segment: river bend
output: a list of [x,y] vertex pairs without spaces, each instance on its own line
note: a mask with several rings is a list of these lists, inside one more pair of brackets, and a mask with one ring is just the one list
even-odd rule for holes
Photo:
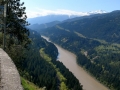
[[[86,90],[109,90],[109,89],[105,87],[105,86],[100,83],[94,78],[85,71],[82,67],[78,66],[78,64],[76,62],[76,55],[62,48],[56,44],[54,44],[58,49],[59,54],[58,59],[58,60],[64,64],[74,75],[79,81],[83,86],[83,89]],[[44,36],[42,36],[43,38],[50,42],[48,38]]]

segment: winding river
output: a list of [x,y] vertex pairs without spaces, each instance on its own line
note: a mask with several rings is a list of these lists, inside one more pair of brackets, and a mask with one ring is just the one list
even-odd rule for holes
[[[66,50],[55,44],[54,44],[58,49],[59,54],[58,58],[60,62],[61,61],[74,75],[75,77],[76,75],[76,77],[83,86],[83,89],[86,90],[109,90],[109,89],[100,83],[94,78],[88,74],[84,69],[83,71],[83,68],[77,65],[76,60],[76,55]],[[44,36],[42,36],[43,38],[50,42],[48,38]]]

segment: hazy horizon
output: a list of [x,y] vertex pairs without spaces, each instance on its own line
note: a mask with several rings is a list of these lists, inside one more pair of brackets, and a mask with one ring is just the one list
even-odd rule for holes
[[26,7],[26,11],[28,18],[32,18],[41,16],[52,15],[50,14],[57,15],[77,15],[79,16],[84,15],[88,15],[88,13],[101,13],[110,12],[116,10],[120,10],[119,7],[120,0],[108,0],[110,1],[106,0],[90,0],[89,2],[84,0],[58,0],[60,1],[56,0],[33,0],[35,1],[31,0],[22,0],[20,1],[25,3],[24,6]]

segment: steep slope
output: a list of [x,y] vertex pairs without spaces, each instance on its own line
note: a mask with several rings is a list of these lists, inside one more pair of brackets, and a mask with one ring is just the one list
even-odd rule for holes
[[[11,48],[10,52],[8,52],[11,57],[16,65],[18,69],[21,76],[26,79],[38,86],[42,88],[45,87],[49,90],[68,90],[72,89],[77,90],[82,90],[82,86],[81,85],[74,75],[65,67],[63,65],[61,62],[56,61],[58,55],[58,51],[54,44],[48,42],[42,38],[41,39],[40,33],[39,35],[36,31],[32,31],[31,29],[30,33],[30,37],[29,37],[31,40],[32,41],[31,44],[29,44],[28,48],[12,47]],[[66,73],[62,73],[63,70]],[[67,75],[69,76],[66,76]],[[72,79],[69,79],[70,78]],[[74,84],[75,83],[77,84]]]
[[[119,34],[120,28],[120,11],[113,11],[115,12],[108,13],[103,15],[97,16],[90,18],[85,18],[83,19],[70,22],[65,22],[57,25],[53,27],[42,30],[40,33],[48,37],[54,42],[58,44],[64,48],[70,51],[75,53],[77,56],[77,63],[79,64],[88,71],[101,82],[106,85],[112,90],[119,90],[120,88],[119,84],[120,82],[120,78],[119,80],[120,74],[120,68],[119,70],[120,64],[120,40]],[[117,43],[119,44],[114,44]]]
[[95,38],[105,40],[108,42],[120,43],[120,11],[113,11],[113,12],[105,14],[99,15],[100,16],[96,16],[89,18],[84,18],[82,19],[69,22],[62,23],[57,26],[62,27],[71,31],[72,32],[77,32],[84,35],[85,36],[91,38]]

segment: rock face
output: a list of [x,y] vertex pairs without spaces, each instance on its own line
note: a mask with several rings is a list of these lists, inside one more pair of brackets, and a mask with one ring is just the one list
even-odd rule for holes
[[16,67],[11,59],[8,55],[9,54],[5,53],[0,47],[0,90],[23,90],[23,89],[21,85],[20,75],[19,74]]

